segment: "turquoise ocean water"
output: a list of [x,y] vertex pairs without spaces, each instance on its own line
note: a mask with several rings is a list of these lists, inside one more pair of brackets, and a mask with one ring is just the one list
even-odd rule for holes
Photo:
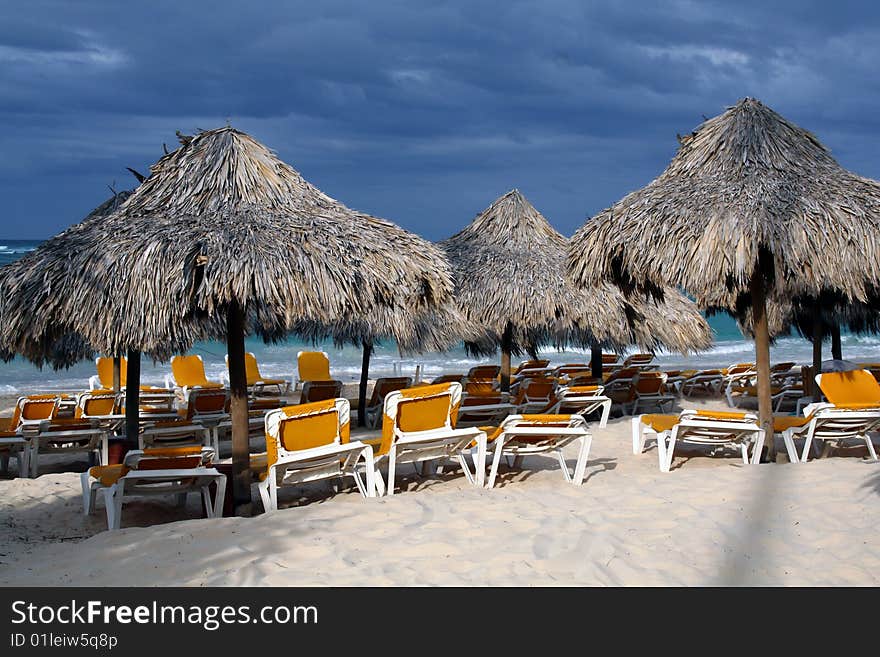
[[[302,349],[320,349],[328,352],[331,363],[331,374],[345,382],[358,380],[362,353],[355,347],[335,348],[331,343],[314,345],[293,339],[281,344],[266,345],[259,339],[247,339],[247,349],[255,353],[263,374],[270,377],[291,377],[295,370],[296,352]],[[82,362],[66,370],[38,369],[26,361],[17,358],[9,363],[0,363],[0,395],[41,390],[79,390],[87,387],[89,377],[96,373],[93,362]],[[662,365],[674,368],[699,368],[722,367],[741,361],[754,360],[753,344],[744,338],[731,318],[723,314],[708,318],[715,334],[715,342],[711,350],[686,356],[675,353],[659,353],[657,359]],[[466,372],[469,367],[488,360],[469,358],[462,346],[452,351],[401,357],[392,341],[378,346],[371,361],[371,377],[390,375],[398,371],[411,376],[418,365],[424,379],[448,372]],[[842,341],[844,358],[855,361],[880,361],[880,336],[859,336],[843,334]],[[771,349],[771,358],[774,362],[785,361],[808,363],[812,356],[810,343],[796,336],[780,338]],[[225,345],[218,343],[199,343],[191,351],[202,355],[209,378],[217,380],[225,369],[224,359]],[[11,262],[38,245],[39,241],[15,240],[0,240],[0,265]],[[154,363],[146,358],[141,366],[144,383],[162,384],[170,368],[166,363]],[[588,351],[580,350],[557,351],[549,350],[541,354],[556,363],[589,361]],[[825,358],[831,358],[827,344]]]

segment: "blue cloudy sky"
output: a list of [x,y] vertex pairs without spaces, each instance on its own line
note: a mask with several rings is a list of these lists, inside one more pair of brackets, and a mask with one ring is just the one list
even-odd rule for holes
[[748,94],[818,135],[844,166],[869,177],[880,178],[880,74],[880,8],[866,2],[619,2],[615,1],[463,2],[313,2],[238,0],[129,2],[0,0],[0,238],[44,238],[75,222],[109,195],[108,185],[129,189],[134,183],[125,166],[145,171],[162,153],[162,142],[174,147],[176,130],[188,132],[230,123],[262,140],[325,192],[353,207],[384,217],[434,240],[457,232],[498,195],[518,186],[562,233],[569,235],[587,218],[659,174],[676,151],[676,137]]

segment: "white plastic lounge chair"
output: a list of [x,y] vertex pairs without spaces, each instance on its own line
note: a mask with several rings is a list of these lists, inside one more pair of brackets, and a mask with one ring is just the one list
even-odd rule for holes
[[293,384],[293,391],[298,390],[301,383],[308,381],[332,381],[330,373],[330,363],[328,354],[323,351],[299,351],[297,354],[297,371],[294,377]]
[[[513,457],[515,466],[520,467],[524,456],[556,452],[565,481],[578,485],[582,484],[592,440],[586,421],[581,415],[559,415],[542,414],[538,415],[511,415],[488,435],[488,441],[495,448],[487,487],[491,489],[494,485],[502,456]],[[574,471],[569,470],[562,451],[564,447],[575,440],[581,440],[581,445]]]
[[[245,352],[246,385],[248,390],[254,394],[259,394],[265,391],[266,387],[274,387],[279,395],[283,395],[290,391],[291,382],[286,379],[276,379],[263,376],[260,371],[258,363],[255,356],[252,352]],[[229,364],[229,359],[227,354],[225,357],[227,371],[220,375],[224,382],[228,384],[229,380],[228,368]]]
[[31,451],[28,457],[32,479],[37,476],[39,459],[40,454],[68,454],[83,453],[88,456],[90,464],[100,465],[106,453],[105,447],[108,433],[108,429],[99,427],[97,421],[93,420],[73,418],[55,418],[41,422],[38,434],[31,438]]
[[[216,517],[222,509],[226,483],[226,476],[210,466],[214,455],[212,448],[192,447],[180,447],[160,449],[131,451],[126,454],[123,464],[94,467],[81,475],[84,511],[86,515],[94,512],[96,499],[99,494],[104,498],[109,530],[120,529],[123,501],[137,495],[177,495],[179,503],[185,503],[186,495],[191,492],[201,493],[208,517]],[[209,487],[212,483],[216,484],[216,491],[212,502]]]
[[[438,460],[457,459],[469,482],[481,487],[485,479],[486,447],[486,433],[475,427],[455,428],[455,421],[462,395],[460,383],[452,383],[424,386],[391,392],[386,396],[383,411],[382,438],[362,441],[374,446],[374,461],[376,465],[387,462],[388,472],[387,495],[394,493],[397,468],[402,463],[424,463]],[[377,491],[382,495],[386,488],[377,467],[376,474]],[[475,473],[471,472],[466,460],[469,453],[473,458],[475,465]]]
[[752,447],[751,463],[758,463],[764,441],[764,433],[757,423],[757,416],[750,413],[742,413],[684,410],[678,416],[657,414],[636,416],[632,420],[633,453],[639,454],[643,451],[647,437],[653,434],[657,441],[659,465],[661,472],[669,472],[677,442],[709,446],[726,446],[741,448],[743,463],[749,463],[748,449]]
[[456,428],[475,427],[485,425],[497,425],[503,418],[517,410],[516,404],[511,403],[509,395],[495,391],[494,394],[475,394],[463,396],[461,403],[457,410],[457,416],[455,424]]
[[540,410],[540,414],[561,415],[579,415],[585,418],[595,411],[601,410],[599,428],[604,428],[607,424],[613,400],[604,395],[604,388],[600,386],[571,386],[559,388],[556,392],[554,397],[548,405]]
[[170,362],[172,373],[164,378],[166,388],[180,390],[185,401],[190,390],[196,388],[223,388],[222,383],[210,381],[206,378],[203,359],[200,355],[177,355],[172,357]]
[[[265,428],[267,451],[265,457],[252,458],[252,470],[256,466],[260,495],[266,512],[277,510],[277,490],[280,485],[299,483],[346,476],[352,476],[362,497],[375,497],[376,484],[374,478],[373,454],[371,446],[359,441],[350,441],[350,406],[347,399],[340,398],[285,407],[266,413]],[[365,482],[360,473],[359,466],[365,470]]]
[[[869,370],[855,370],[844,372],[830,372],[817,375],[815,380],[829,402],[809,404],[805,409],[806,417],[774,417],[774,431],[782,434],[790,461],[794,463],[807,461],[812,447],[819,441],[823,442],[827,451],[831,443],[839,444],[851,440],[864,441],[871,459],[877,461],[878,457],[870,434],[880,428],[880,386]],[[799,458],[794,442],[796,438],[804,438],[804,445]]]
[[724,383],[724,372],[720,369],[709,369],[695,372],[677,382],[677,388],[683,397],[688,398],[697,392],[707,394],[719,394]]

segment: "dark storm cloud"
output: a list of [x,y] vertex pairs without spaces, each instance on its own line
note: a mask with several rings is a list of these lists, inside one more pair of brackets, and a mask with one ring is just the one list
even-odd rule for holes
[[214,2],[0,2],[0,182],[5,237],[45,237],[79,219],[108,194],[107,184],[130,187],[126,165],[146,170],[174,140],[174,131],[214,127],[228,120],[266,143],[326,192],[354,207],[385,216],[434,240],[453,234],[502,192],[519,186],[562,232],[570,234],[586,218],[657,175],[676,151],[676,138],[747,94],[757,97],[818,135],[845,166],[870,177],[880,177],[880,159],[875,155],[880,109],[878,10],[865,3],[557,2],[374,2]]

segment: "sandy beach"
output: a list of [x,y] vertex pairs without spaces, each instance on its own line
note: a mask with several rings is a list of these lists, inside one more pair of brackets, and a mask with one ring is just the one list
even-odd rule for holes
[[[406,469],[401,492],[391,497],[363,500],[352,485],[335,492],[330,484],[281,488],[278,511],[249,518],[202,519],[198,498],[191,495],[186,509],[176,508],[173,499],[147,498],[126,503],[121,530],[108,533],[102,505],[90,518],[82,514],[79,475],[74,472],[51,472],[34,479],[0,480],[0,585],[196,586],[333,585],[646,586],[781,585],[874,586],[880,583],[880,557],[876,549],[880,465],[867,462],[857,450],[802,464],[742,465],[736,455],[708,457],[693,452],[676,456],[671,473],[660,473],[655,446],[638,456],[631,454],[629,417],[613,419],[605,430],[596,428],[585,483],[580,488],[565,483],[553,458],[529,457],[523,471],[503,470],[494,490],[472,488],[457,468],[425,479]],[[685,404],[697,408],[726,408],[715,400]],[[573,445],[566,454],[571,464],[576,456]]]

